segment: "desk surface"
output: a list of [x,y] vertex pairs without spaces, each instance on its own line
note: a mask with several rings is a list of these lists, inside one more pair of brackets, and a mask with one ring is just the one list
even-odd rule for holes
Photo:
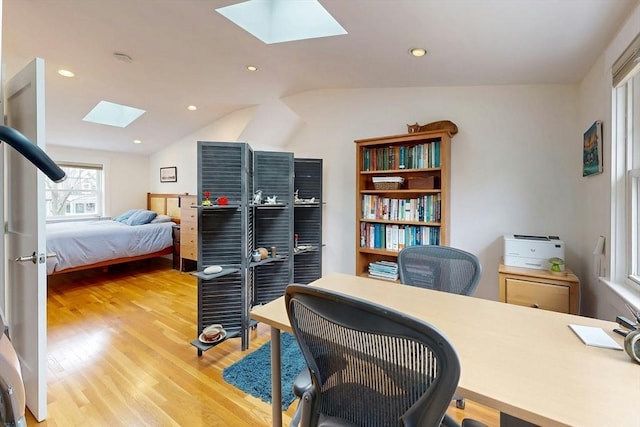
[[[624,351],[585,346],[569,327],[569,323],[601,327],[622,345],[622,337],[611,332],[616,323],[567,314],[534,309],[476,298],[434,291],[343,274],[332,274],[315,281],[311,285],[330,289],[390,307],[426,321],[440,329],[449,339],[458,352],[461,362],[461,375],[457,393],[472,400],[539,425],[595,426],[638,426],[640,418],[640,406],[637,401],[640,394],[640,365],[633,363]],[[283,300],[279,299],[251,311],[252,318],[282,330],[291,331]]]

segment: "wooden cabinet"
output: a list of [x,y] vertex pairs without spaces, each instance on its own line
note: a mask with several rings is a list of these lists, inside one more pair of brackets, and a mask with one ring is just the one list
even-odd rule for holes
[[183,271],[185,263],[184,262],[185,259],[194,261],[198,261],[198,210],[196,209],[197,203],[197,196],[193,195],[180,196],[180,219],[181,223],[180,230],[180,271]]
[[544,270],[505,266],[502,262],[499,267],[499,299],[503,302],[535,308],[539,308],[553,311],[574,314],[579,314],[579,279],[569,270],[565,271],[566,274],[557,274]]
[[[398,251],[407,246],[430,244],[447,245],[449,240],[449,198],[451,134],[447,131],[431,131],[408,134],[356,140],[356,250],[356,274],[367,276],[370,263],[381,261],[397,262]],[[401,184],[377,181],[388,181],[401,180]]]

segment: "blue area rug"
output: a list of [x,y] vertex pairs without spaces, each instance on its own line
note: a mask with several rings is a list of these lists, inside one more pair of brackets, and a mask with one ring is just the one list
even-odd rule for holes
[[[268,403],[272,402],[271,389],[271,380],[270,359],[271,343],[268,342],[255,351],[223,370],[223,379],[228,383],[251,395]],[[286,333],[281,333],[281,360],[282,410],[288,408],[295,399],[292,390],[293,383],[297,375],[306,365],[300,349],[293,335]]]

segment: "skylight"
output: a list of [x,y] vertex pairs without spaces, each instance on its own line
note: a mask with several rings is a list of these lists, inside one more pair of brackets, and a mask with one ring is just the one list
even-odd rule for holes
[[216,11],[265,43],[271,44],[297,40],[316,38],[347,34],[346,30],[337,22],[317,0],[249,0],[244,2],[216,9]]
[[145,110],[138,109],[136,108],[104,101],[100,101],[83,119],[85,121],[91,122],[124,128],[145,113]]

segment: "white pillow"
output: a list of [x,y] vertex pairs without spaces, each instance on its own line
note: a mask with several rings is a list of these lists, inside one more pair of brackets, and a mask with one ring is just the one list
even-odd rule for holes
[[172,218],[170,216],[166,215],[158,215],[150,222],[153,223],[158,223],[171,222],[172,220]]

